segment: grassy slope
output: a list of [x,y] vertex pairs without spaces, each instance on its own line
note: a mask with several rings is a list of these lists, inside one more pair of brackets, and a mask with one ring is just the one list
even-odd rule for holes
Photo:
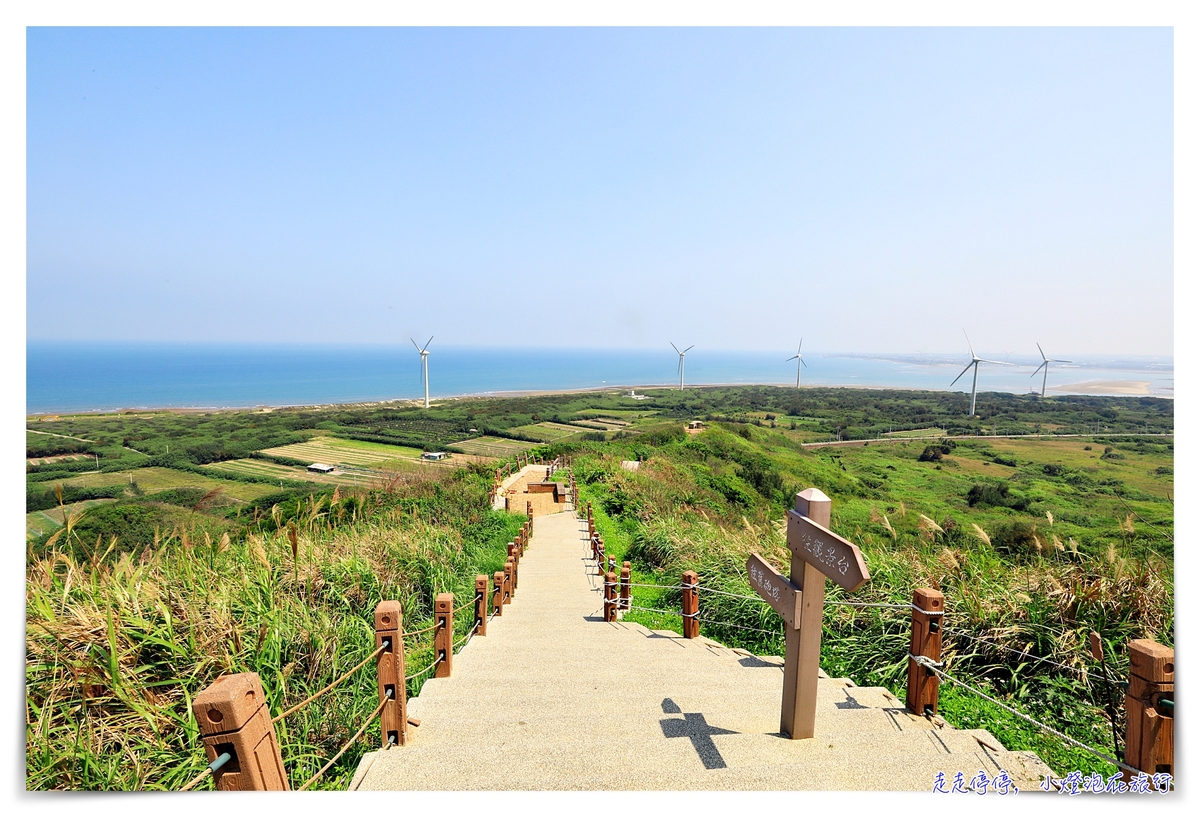
[[[633,560],[636,582],[676,585],[683,569],[698,569],[704,585],[742,595],[753,595],[744,578],[744,557],[754,549],[783,569],[787,556],[779,524],[783,504],[769,502],[737,474],[747,471],[735,461],[763,454],[790,486],[818,485],[834,499],[834,529],[861,544],[874,577],[856,599],[906,603],[914,586],[939,586],[948,596],[946,654],[951,672],[1111,754],[1111,733],[1100,710],[1105,687],[963,638],[966,634],[1099,673],[1084,649],[1089,628],[1103,632],[1115,664],[1123,665],[1122,646],[1131,637],[1150,637],[1173,643],[1170,481],[1154,469],[1171,467],[1168,452],[1126,453],[1126,460],[1093,460],[1084,440],[1067,444],[1018,441],[1004,447],[1018,458],[1017,467],[983,464],[989,446],[958,446],[951,457],[959,464],[917,462],[922,446],[901,444],[805,452],[783,435],[754,427],[749,441],[718,427],[692,440],[656,447],[636,474],[619,470],[619,460],[630,455],[612,446],[576,458],[584,499],[591,499],[610,554]],[[827,614],[822,663],[829,672],[887,686],[902,697],[908,633],[907,614],[834,607]],[[941,712],[957,726],[990,728],[1010,748],[1032,748],[1058,770],[1083,769],[1112,773],[1113,768],[1041,734],[1014,717],[968,693],[943,685]],[[968,507],[964,496],[974,480],[991,469],[1001,470],[1034,500],[1026,511]],[[778,619],[763,605],[710,594],[702,603],[702,617],[778,631]],[[1047,549],[1002,553],[970,532],[972,524],[993,531],[1018,518],[1038,524]],[[705,622],[704,633],[767,654],[782,654],[782,638]],[[1046,479],[1042,465],[1064,464],[1131,484],[1075,486],[1061,479]],[[678,609],[678,592],[639,588],[634,603],[651,608]],[[1132,534],[1121,529],[1126,514],[1116,493],[1142,492],[1128,504],[1167,535],[1134,518]],[[679,628],[679,617],[635,610],[633,617],[649,626]],[[1055,548],[1054,539],[1078,544],[1079,554]],[[922,522],[921,514],[941,523],[942,533]],[[830,600],[846,597],[830,585]],[[896,537],[882,524],[885,514]]]

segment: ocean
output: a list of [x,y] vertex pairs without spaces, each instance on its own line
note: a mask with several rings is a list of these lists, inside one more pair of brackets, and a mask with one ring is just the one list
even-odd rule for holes
[[[368,402],[422,397],[418,352],[412,346],[221,344],[153,344],[31,341],[27,345],[26,408],[32,414],[159,408],[226,408]],[[540,391],[679,385],[677,358],[673,350],[600,350],[440,347],[430,345],[430,398]],[[805,354],[804,385],[946,390],[968,361],[966,355],[857,355],[810,352]],[[1173,398],[1173,359],[1169,357],[1075,358],[1073,364],[1052,364],[1046,394],[1139,394]],[[787,349],[770,352],[716,351],[698,347],[687,354],[685,372],[687,385],[752,384],[796,385],[796,365]],[[1011,355],[1012,366],[980,365],[979,391],[1027,392],[1041,386],[1042,374],[1030,377],[1040,357]],[[953,388],[970,392],[970,371]]]

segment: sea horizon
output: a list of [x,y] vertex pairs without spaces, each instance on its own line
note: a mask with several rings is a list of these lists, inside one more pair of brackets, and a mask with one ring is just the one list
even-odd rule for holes
[[[27,341],[26,414],[184,409],[223,410],[416,400],[424,396],[417,349],[402,344]],[[595,349],[457,346],[435,342],[430,347],[430,399],[497,396],[619,388],[678,388],[678,359],[673,349]],[[970,391],[971,371],[950,385],[970,359],[964,352],[913,353],[805,351],[802,384],[807,386],[949,391]],[[1072,355],[1070,363],[1051,365],[1046,396],[1075,394],[1173,397],[1173,356]],[[795,351],[697,349],[685,357],[685,386],[753,385],[792,386],[796,385],[796,361],[786,361]],[[1039,355],[981,351],[980,356],[1010,362],[1010,366],[980,365],[978,392],[1027,393],[1042,387]]]

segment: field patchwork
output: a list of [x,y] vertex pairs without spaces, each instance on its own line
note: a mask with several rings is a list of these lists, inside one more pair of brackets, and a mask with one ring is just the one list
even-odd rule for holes
[[582,433],[585,429],[575,426],[552,422],[541,422],[541,423],[519,426],[508,430],[514,433],[544,443],[549,443],[564,439],[578,433]]
[[281,465],[263,460],[251,459],[238,459],[204,465],[205,469],[230,475],[234,479],[247,476],[252,477],[346,486],[369,485],[378,483],[382,478],[374,475],[357,473],[321,474],[308,471],[302,467]]
[[488,436],[483,436],[454,443],[454,448],[466,454],[479,455],[491,457],[506,458],[528,450],[533,446],[527,442]]
[[[202,475],[156,466],[117,472],[97,473],[87,473],[61,481],[63,485],[91,488],[98,488],[131,484],[133,481],[142,492],[148,494],[176,488],[199,488],[208,492],[219,487],[226,496],[245,501],[250,501],[271,492],[271,488],[260,484],[240,483],[206,477]],[[45,483],[50,490],[56,482]]]
[[419,449],[401,446],[322,436],[318,436],[306,442],[265,449],[261,453],[268,455],[335,465],[353,465],[373,467],[390,460],[405,459],[419,459],[422,453]]

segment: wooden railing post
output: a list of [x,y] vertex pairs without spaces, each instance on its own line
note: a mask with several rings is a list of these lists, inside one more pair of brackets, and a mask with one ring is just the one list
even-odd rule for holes
[[452,593],[439,593],[435,599],[435,620],[436,626],[434,643],[437,660],[434,677],[443,678],[451,676],[453,651],[453,621],[454,597]]
[[[944,593],[928,588],[918,588],[913,592],[911,620],[910,656],[923,656],[940,663],[944,606]],[[910,657],[908,664],[906,706],[908,710],[918,715],[932,716],[937,714],[940,679],[936,674]]]
[[475,634],[479,636],[486,636],[488,613],[488,580],[486,575],[476,575],[475,586]]
[[532,504],[531,500],[527,500],[526,516],[532,519],[533,515]]
[[[1126,698],[1126,734],[1125,763],[1151,775],[1162,773],[1174,775],[1174,650],[1149,639],[1139,639],[1129,642],[1130,674]],[[1124,777],[1127,782],[1133,777],[1129,771],[1123,771]]]
[[692,639],[699,637],[698,602],[698,592],[699,578],[697,572],[689,570],[682,573],[682,596],[683,634],[685,638]]
[[514,594],[519,585],[519,568],[520,552],[515,542],[510,542],[507,547],[508,549],[508,561],[511,561],[513,566],[511,577],[511,589]]
[[493,576],[493,593],[492,610],[496,616],[502,616],[505,602],[504,596],[505,588],[505,573],[502,571],[496,571]]
[[220,791],[285,791],[289,789],[278,742],[259,676],[252,672],[221,676],[196,696],[192,708],[201,733],[201,738],[209,763],[228,752],[232,758],[214,772],[215,786]]
[[616,619],[616,573],[609,572],[604,575],[604,621],[613,623]]
[[512,559],[508,559],[505,564],[503,584],[503,603],[506,605],[511,603],[513,592],[513,584],[514,564]]
[[390,745],[405,745],[407,728],[404,644],[402,632],[402,609],[399,601],[390,600],[380,602],[375,609],[375,648],[386,647],[377,660],[377,685],[380,705],[389,700],[380,714],[381,744],[384,748]]
[[629,561],[624,561],[620,574],[620,609],[625,610],[630,609],[631,599],[631,586],[630,588],[631,564]]

